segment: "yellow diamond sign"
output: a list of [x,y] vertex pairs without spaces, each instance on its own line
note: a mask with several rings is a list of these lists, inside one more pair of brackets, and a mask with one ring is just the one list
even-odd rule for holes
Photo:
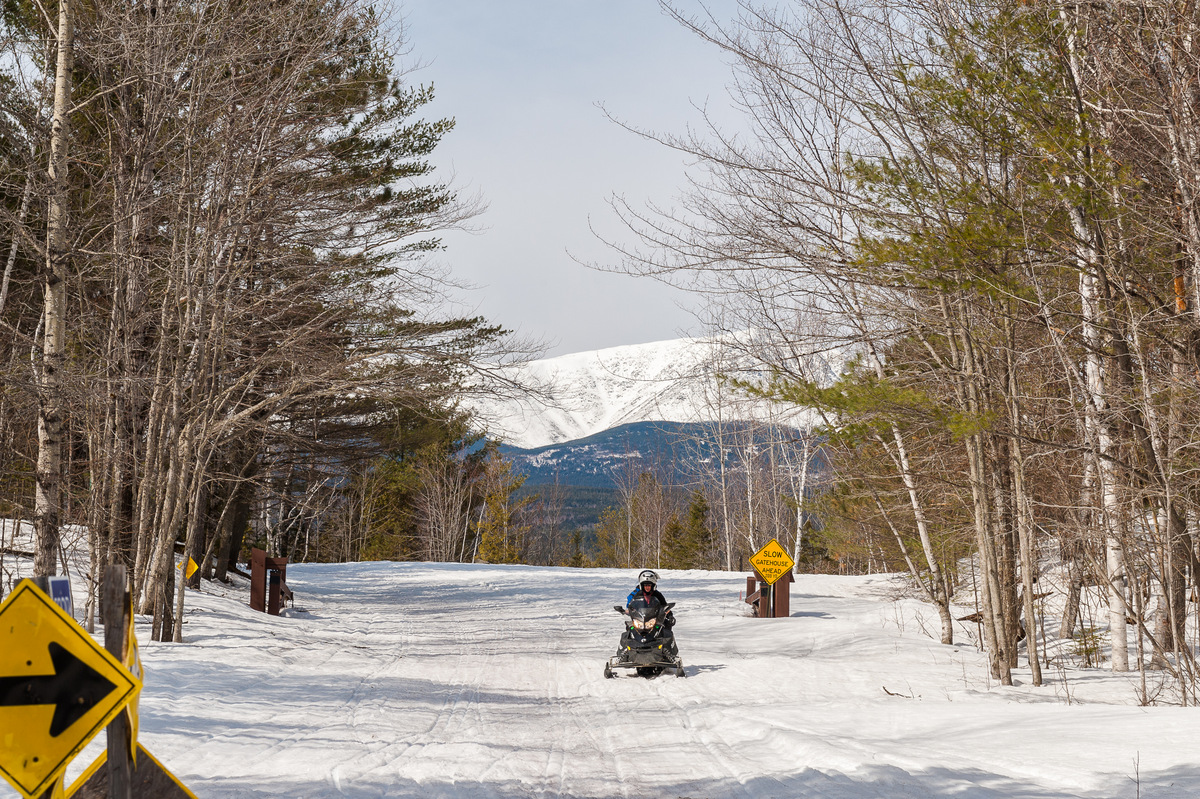
[[190,579],[200,567],[190,556],[186,561],[177,564],[176,568],[185,571],[185,579]]
[[41,590],[28,580],[22,581],[0,606],[0,772],[24,797],[39,797],[61,774],[71,759],[110,721],[141,688],[141,682],[129,672]]
[[750,558],[750,562],[769,585],[773,584],[794,567],[794,561],[784,548],[773,538],[769,543],[765,545]]

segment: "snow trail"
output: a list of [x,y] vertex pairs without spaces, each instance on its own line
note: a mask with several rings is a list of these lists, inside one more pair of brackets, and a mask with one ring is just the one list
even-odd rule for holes
[[[1200,791],[1195,741],[1200,740],[1200,708],[1137,707],[1132,680],[1098,671],[1076,671],[1041,689],[1029,688],[1027,670],[1017,670],[1017,687],[989,685],[983,657],[970,645],[943,646],[920,631],[937,617],[919,602],[893,599],[897,583],[891,577],[801,577],[794,587],[791,619],[749,619],[738,595],[744,576],[717,572],[662,572],[661,590],[677,605],[677,636],[688,677],[603,679],[603,662],[616,646],[622,622],[612,608],[630,589],[637,572],[477,565],[375,563],[289,566],[297,607],[278,619],[249,611],[244,589],[189,595],[184,645],[150,643],[139,624],[146,678],[141,720],[143,743],[202,799],[393,797],[704,799],[792,797],[915,799],[934,796],[1109,799],[1193,797]],[[103,735],[71,768],[76,775],[102,747]]]

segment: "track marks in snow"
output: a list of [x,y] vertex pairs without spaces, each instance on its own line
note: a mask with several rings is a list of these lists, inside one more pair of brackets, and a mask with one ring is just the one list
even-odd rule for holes
[[725,778],[724,782],[727,789],[737,785],[739,790],[726,796],[750,797],[754,795],[745,788],[746,770],[744,766],[736,765],[739,761],[735,749],[720,731],[720,725],[709,728],[696,724],[695,717],[702,709],[702,700],[693,696],[686,703],[669,689],[660,690],[659,694],[671,712],[671,716],[680,722],[683,730],[692,746],[681,746],[686,751],[703,753],[707,761],[715,765]]
[[[679,602],[677,635],[689,677],[603,679],[602,667],[620,635],[620,619],[610,608],[625,595],[629,572],[422,564],[355,564],[342,566],[297,566],[288,576],[310,612],[275,620],[247,611],[243,600],[197,597],[204,613],[190,617],[195,646],[143,645],[149,679],[143,701],[143,740],[172,768],[209,799],[285,796],[297,799],[593,799],[605,797],[676,799],[916,799],[951,795],[1056,799],[1125,796],[1124,746],[1134,735],[1169,730],[1171,740],[1190,740],[1196,730],[1190,714],[1158,713],[1151,722],[1114,705],[1102,710],[1128,725],[1123,740],[1095,739],[1061,757],[1054,753],[1083,709],[1009,701],[1018,689],[991,692],[961,690],[964,670],[987,668],[887,623],[863,579],[805,578],[790,620],[748,620],[736,600],[740,576],[682,572],[663,577],[668,597]],[[901,677],[924,702],[887,698],[878,687]],[[1198,785],[1187,769],[1169,773],[1160,765],[1154,785]],[[997,724],[1010,750],[1003,761],[988,751]],[[1162,799],[1197,795],[1191,788],[1163,788]]]
[[[461,650],[456,654],[432,655],[416,633],[405,636],[410,645],[409,654],[397,653],[388,665],[362,680],[349,703],[352,707],[351,728],[368,751],[351,758],[339,768],[339,779],[356,785],[377,784],[384,786],[406,772],[422,772],[431,770],[420,765],[422,760],[432,760],[427,752],[460,740],[464,731],[477,730],[480,724],[479,705],[483,671],[475,667],[486,648],[464,635]],[[432,658],[444,664],[436,681],[413,679],[408,672],[424,673],[427,669],[415,663]],[[409,695],[396,692],[393,686],[407,684],[424,693],[416,708]]]
[[[622,748],[623,741],[612,732],[621,729],[621,719],[613,704],[605,701],[594,693],[579,690],[595,682],[601,668],[589,658],[574,657],[568,660],[555,659],[553,668],[548,670],[546,701],[554,709],[555,729],[547,763],[547,782],[553,782],[552,794],[558,796],[574,796],[577,787],[580,795],[591,795],[607,790],[611,795],[630,796],[630,785],[635,779]],[[609,777],[607,782],[595,780],[596,771]]]

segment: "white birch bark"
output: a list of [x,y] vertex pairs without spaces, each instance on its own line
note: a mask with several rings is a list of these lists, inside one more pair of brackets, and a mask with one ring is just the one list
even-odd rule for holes
[[34,516],[36,539],[34,574],[51,575],[56,574],[62,499],[62,454],[64,445],[65,409],[63,394],[67,301],[67,201],[67,162],[69,139],[68,114],[71,102],[73,54],[72,0],[60,0],[59,8],[57,56],[49,167],[50,198],[47,221],[47,254],[43,312],[44,332],[38,381],[38,446]]
[[[1094,458],[1101,506],[1100,512],[1101,532],[1104,537],[1112,664],[1112,671],[1123,672],[1129,669],[1127,641],[1124,560],[1119,527],[1120,514],[1116,475],[1112,457],[1114,448],[1112,433],[1105,415],[1108,407],[1102,331],[1103,313],[1099,282],[1100,255],[1095,235],[1082,208],[1068,201],[1066,205],[1076,243],[1075,255],[1078,269],[1082,335],[1086,349],[1085,360],[1085,423]],[[1059,14],[1067,29],[1067,61],[1077,97],[1084,86],[1082,57],[1071,11],[1060,5]],[[1082,135],[1087,128],[1082,106],[1075,110],[1077,130]]]
[[[1090,259],[1085,252],[1081,259],[1079,285],[1083,322],[1083,336],[1087,349],[1085,357],[1085,382],[1087,397],[1085,419],[1095,451],[1096,473],[1101,505],[1099,517],[1104,539],[1112,666],[1112,671],[1123,672],[1129,670],[1126,621],[1128,611],[1125,596],[1124,557],[1119,525],[1120,513],[1116,474],[1112,459],[1114,442],[1104,415],[1107,408],[1106,375],[1101,348],[1103,343],[1100,325],[1100,301],[1096,277],[1092,271],[1096,261],[1094,250]],[[1072,209],[1072,221],[1081,242],[1091,241],[1091,237],[1080,210]]]
[[[0,313],[1,315],[6,303],[9,291],[12,272],[14,268],[18,252],[18,236],[14,235],[13,242],[6,261],[3,276],[0,280]],[[21,202],[19,208],[16,223],[17,228],[23,225],[27,217],[32,198],[33,182],[32,165],[31,172],[27,174]]]
[[[938,609],[941,626],[941,643],[953,644],[953,620],[949,611],[949,599],[944,578],[934,550],[927,517],[919,494],[916,480],[902,432],[894,422],[891,427],[893,449],[885,444],[880,437],[879,442],[888,453],[901,477],[906,490],[931,581],[934,604]],[[886,377],[882,361],[872,346],[869,351],[873,368],[878,378],[882,380]]]

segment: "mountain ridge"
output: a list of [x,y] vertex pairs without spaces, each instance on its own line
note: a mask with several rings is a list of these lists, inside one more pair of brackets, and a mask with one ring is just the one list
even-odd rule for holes
[[721,378],[730,376],[753,381],[766,376],[759,364],[738,349],[749,341],[749,333],[697,338],[685,338],[608,348],[541,359],[515,368],[514,381],[540,388],[547,401],[525,397],[478,400],[471,406],[489,436],[511,447],[528,450],[582,439],[626,425],[646,422],[691,423],[726,422],[737,419],[766,421],[805,428],[808,414],[742,395]]
[[[500,445],[500,453],[525,475],[529,486],[558,484],[598,488],[616,488],[624,473],[635,477],[642,472],[652,472],[671,477],[672,484],[685,485],[697,479],[694,464],[711,463],[723,457],[731,465],[741,461],[728,446],[723,456],[713,434],[714,423],[708,422],[678,422],[646,421],[623,424],[579,439],[531,448]],[[727,425],[726,436],[733,438],[756,424],[751,422],[734,422]],[[777,439],[781,427],[773,431]]]

